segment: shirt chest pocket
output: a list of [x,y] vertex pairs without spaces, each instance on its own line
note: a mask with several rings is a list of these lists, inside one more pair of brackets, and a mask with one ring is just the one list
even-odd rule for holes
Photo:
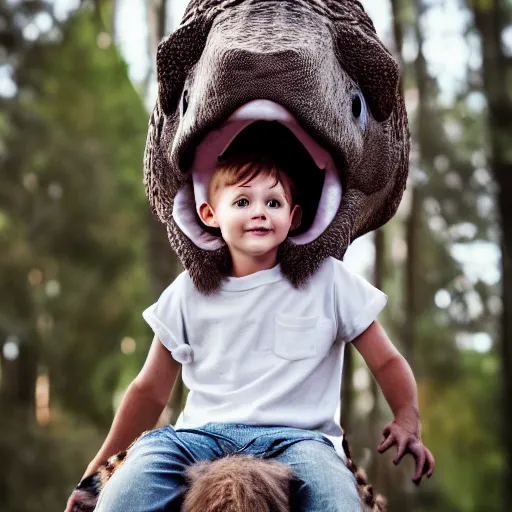
[[300,316],[280,313],[276,313],[274,323],[274,353],[279,357],[289,360],[298,360],[312,358],[322,355],[326,352],[332,343],[333,322],[318,316]]

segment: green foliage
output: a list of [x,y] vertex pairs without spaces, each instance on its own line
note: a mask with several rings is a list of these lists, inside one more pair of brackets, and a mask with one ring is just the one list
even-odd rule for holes
[[[2,316],[10,320],[9,325],[0,325],[3,337],[17,335],[21,345],[34,347],[39,365],[48,369],[51,377],[52,402],[103,425],[109,424],[112,416],[112,396],[125,363],[137,356],[122,355],[120,341],[128,335],[147,346],[147,330],[138,314],[148,302],[148,294],[145,258],[147,208],[142,185],[142,157],[147,125],[147,114],[127,75],[126,66],[113,46],[103,49],[97,46],[98,30],[89,11],[80,11],[60,28],[60,34],[50,40],[38,41],[21,51],[14,76],[18,91],[15,97],[4,102],[2,143],[7,149],[2,156],[2,187],[0,199],[2,252],[0,256],[0,278],[3,284]],[[11,325],[19,327],[14,333]]]
[[67,499],[102,440],[98,431],[89,425],[64,418],[47,429],[41,429],[27,414],[27,410],[15,408],[10,410],[10,414],[2,417],[0,424],[0,460],[4,461],[0,468],[0,510],[12,512],[39,512],[43,510],[64,510]]
[[[0,460],[5,461],[0,472],[0,511],[21,512],[63,509],[70,492],[99,447],[113,415],[113,396],[125,374],[134,375],[146,353],[150,338],[139,312],[150,302],[146,264],[147,208],[142,182],[142,159],[148,116],[129,79],[126,67],[115,47],[98,47],[98,26],[93,13],[85,9],[77,11],[69,20],[32,42],[20,36],[24,26],[46,5],[21,3],[0,9],[5,24],[0,28],[0,41],[17,90],[15,96],[0,98],[0,162],[2,186],[0,190],[0,295],[0,339],[18,343],[20,352],[15,361],[1,358],[0,389]],[[50,424],[45,428],[35,423],[33,401],[36,375],[46,371],[50,379]],[[122,354],[120,341],[127,336],[137,341],[135,353]]]
[[437,485],[444,496],[456,506],[456,510],[467,512],[499,510],[501,484],[500,480],[504,463],[504,459],[499,440],[499,427],[501,420],[501,409],[499,401],[499,382],[496,378],[496,371],[499,363],[495,354],[491,353],[483,355],[473,352],[465,352],[463,358],[464,373],[451,387],[432,379],[421,383],[420,388],[424,414],[424,435],[436,457],[438,472]]

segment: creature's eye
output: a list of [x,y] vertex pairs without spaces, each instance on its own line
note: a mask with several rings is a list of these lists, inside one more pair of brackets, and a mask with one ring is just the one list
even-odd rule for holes
[[239,199],[234,203],[241,208],[245,208],[249,203],[247,199],[243,198]]
[[361,92],[358,91],[352,98],[352,114],[355,120],[361,125],[364,130],[367,124],[367,108],[366,103],[363,96]]
[[185,114],[188,108],[188,99],[189,95],[187,89],[184,89],[181,100],[180,105],[180,110],[181,116],[182,118]]
[[271,208],[279,208],[281,205],[282,204],[278,201],[280,200],[272,199],[268,201],[268,206]]

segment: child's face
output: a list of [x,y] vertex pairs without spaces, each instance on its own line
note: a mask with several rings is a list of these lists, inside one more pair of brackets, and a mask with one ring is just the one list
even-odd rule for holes
[[205,203],[200,207],[200,212],[203,222],[212,227],[219,227],[223,238],[230,250],[232,257],[239,255],[256,257],[260,257],[277,251],[278,246],[286,239],[290,230],[296,228],[300,222],[300,208],[297,204],[292,211],[290,203],[287,199],[283,185],[279,181],[274,187],[275,179],[265,174],[260,174],[244,185],[237,184],[220,188],[212,199],[212,206]]

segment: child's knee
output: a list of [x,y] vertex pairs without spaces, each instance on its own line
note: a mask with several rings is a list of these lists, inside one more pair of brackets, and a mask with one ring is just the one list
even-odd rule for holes
[[292,483],[291,489],[292,495],[292,501],[295,505],[291,510],[307,510],[313,512],[329,511],[336,512],[361,512],[362,508],[361,499],[358,492],[357,483],[352,473],[348,474],[343,472],[335,474],[329,472],[324,470],[316,473],[303,474],[301,477],[296,476]]
[[318,511],[325,510],[333,511],[358,512],[362,511],[362,506],[355,477],[332,447],[316,441],[304,441],[290,448],[294,448],[293,453],[289,453],[289,463],[294,471],[295,477],[292,483],[293,502],[300,505],[294,507],[298,510]]

